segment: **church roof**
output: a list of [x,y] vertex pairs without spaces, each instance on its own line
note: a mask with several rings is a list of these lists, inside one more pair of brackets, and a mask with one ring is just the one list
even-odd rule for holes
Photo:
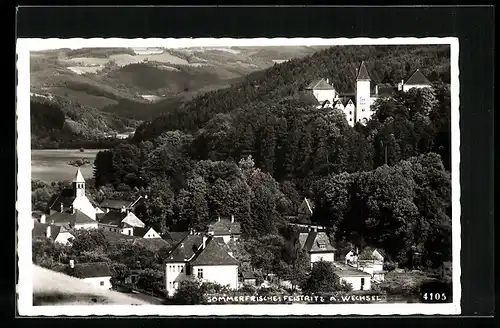
[[32,237],[36,238],[45,237],[47,232],[47,228],[50,227],[50,239],[55,240],[59,234],[60,233],[67,232],[71,229],[68,225],[64,225],[60,226],[45,224],[36,221],[35,220],[34,225],[32,232]]
[[75,175],[75,179],[74,177],[73,182],[84,183],[85,183],[85,180],[79,168],[78,168],[76,173]]
[[359,69],[358,72],[356,80],[370,80],[370,77],[366,68],[365,62],[363,61],[362,61]]
[[411,76],[404,84],[407,85],[424,85],[428,84],[429,85],[431,84],[421,71],[418,69],[416,69],[416,70]]
[[311,82],[306,88],[306,89],[313,90],[334,90],[334,87],[323,78],[322,79],[318,79]]

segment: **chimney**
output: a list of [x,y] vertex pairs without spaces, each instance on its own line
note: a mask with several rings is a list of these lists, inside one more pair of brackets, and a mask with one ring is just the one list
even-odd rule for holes
[[203,236],[203,240],[202,249],[205,249],[207,240],[208,238],[205,236]]
[[46,222],[46,215],[44,214],[42,214],[40,218],[40,223],[45,224]]
[[220,216],[218,216],[218,220],[220,223]]
[[46,238],[50,238],[51,236],[51,226],[47,226],[46,231]]
[[61,213],[64,212],[64,207],[62,202],[61,201],[60,207],[60,211]]
[[228,253],[232,258],[233,256],[233,252],[228,252]]
[[126,209],[124,205],[122,205],[121,212],[121,213],[125,213],[126,211]]
[[329,78],[326,78],[326,83],[330,84],[329,83]]
[[234,223],[235,222],[234,217],[234,215],[231,215],[231,223]]
[[144,198],[145,199],[147,200],[148,199],[148,195],[145,195]]
[[379,96],[378,95],[378,85],[376,85],[375,88],[375,95]]
[[74,269],[74,260],[71,259],[69,262],[70,266],[70,268]]
[[317,226],[314,226],[313,229],[314,232],[317,232]]
[[181,241],[180,247],[183,248],[184,247],[184,243],[182,242]]

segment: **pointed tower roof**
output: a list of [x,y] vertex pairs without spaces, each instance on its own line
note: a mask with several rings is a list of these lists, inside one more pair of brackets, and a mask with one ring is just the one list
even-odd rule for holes
[[429,85],[431,84],[421,71],[418,69],[416,69],[416,70],[411,76],[404,84],[407,85]]
[[364,61],[362,61],[359,69],[357,73],[358,73],[356,80],[371,80],[365,65]]
[[85,180],[79,168],[78,169],[76,173],[75,178],[74,177],[73,182],[84,183],[85,183]]

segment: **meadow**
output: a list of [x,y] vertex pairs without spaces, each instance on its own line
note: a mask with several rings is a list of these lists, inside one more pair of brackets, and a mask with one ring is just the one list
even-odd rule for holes
[[[94,162],[96,155],[100,150],[91,149],[81,152],[77,149],[42,149],[40,150],[31,150],[31,178],[40,180],[47,183],[54,181],[71,180],[74,178],[77,168],[68,164],[70,161],[83,158],[87,158],[92,163]],[[86,180],[93,177],[93,164],[80,167],[82,173]]]

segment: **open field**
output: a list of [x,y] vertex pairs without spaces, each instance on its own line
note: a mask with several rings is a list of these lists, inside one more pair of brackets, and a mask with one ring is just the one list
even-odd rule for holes
[[[73,179],[77,168],[68,164],[72,160],[83,158],[88,158],[92,164],[95,159],[96,155],[100,150],[86,150],[82,152],[73,149],[69,150],[63,149],[52,150],[43,149],[39,150],[31,150],[31,169],[32,179],[38,179],[44,182],[49,183],[53,181],[69,180]],[[79,168],[86,179],[93,177],[93,165],[86,165]]]

